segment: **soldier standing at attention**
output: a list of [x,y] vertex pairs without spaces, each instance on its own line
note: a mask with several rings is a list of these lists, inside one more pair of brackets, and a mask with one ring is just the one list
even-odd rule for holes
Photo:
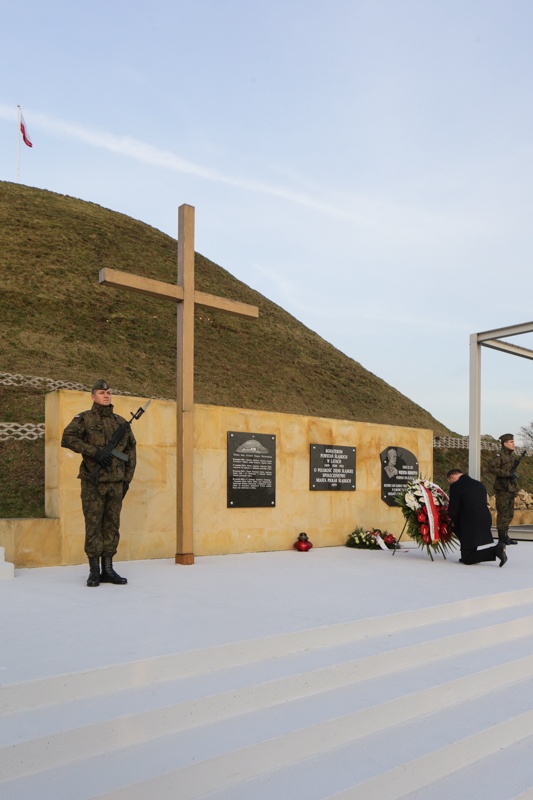
[[[115,573],[112,560],[118,548],[120,516],[123,499],[134,474],[136,463],[136,443],[131,427],[127,425],[127,430],[111,455],[105,455],[102,450],[118,427],[127,422],[122,417],[114,413],[111,401],[111,391],[106,381],[98,380],[92,388],[91,396],[93,401],[92,408],[77,415],[63,432],[61,446],[81,454],[82,460],[78,477],[81,481],[81,498],[85,524],[85,552],[89,560],[90,572],[86,586],[95,587],[101,583],[126,584],[128,580]],[[100,573],[100,557],[102,568]]]
[[498,538],[503,545],[512,545],[517,544],[517,540],[509,538],[508,530],[513,518],[515,498],[519,489],[518,476],[515,471],[517,459],[514,453],[515,446],[513,434],[508,433],[499,437],[501,444],[501,450],[490,462],[489,469],[496,477],[494,484],[494,489],[496,501]]

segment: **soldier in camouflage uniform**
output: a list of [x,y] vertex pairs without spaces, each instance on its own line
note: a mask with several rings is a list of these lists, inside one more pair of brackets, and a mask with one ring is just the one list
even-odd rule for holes
[[508,530],[513,518],[515,498],[519,489],[518,476],[515,471],[516,459],[514,452],[515,445],[513,434],[508,433],[500,436],[501,450],[490,462],[489,469],[496,477],[494,484],[494,491],[496,500],[498,539],[503,545],[517,544],[517,540],[509,538]]
[[[82,461],[78,476],[81,480],[81,497],[86,529],[85,538],[85,552],[89,560],[90,572],[87,585],[93,587],[105,582],[116,584],[126,584],[128,580],[118,575],[113,567],[112,560],[118,548],[120,515],[123,500],[134,474],[136,463],[136,442],[130,426],[115,449],[123,456],[104,455],[101,450],[111,438],[114,432],[126,420],[113,412],[110,389],[106,381],[98,380],[93,386],[91,394],[93,402],[92,408],[77,415],[64,430],[61,445],[82,455]],[[97,477],[95,482],[89,477],[96,472]],[[100,572],[100,557],[102,561],[102,571]]]

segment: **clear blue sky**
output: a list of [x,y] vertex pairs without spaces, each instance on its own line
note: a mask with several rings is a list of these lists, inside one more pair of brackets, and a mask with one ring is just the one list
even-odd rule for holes
[[[470,333],[533,320],[533,3],[529,0],[274,0],[125,1],[4,0],[0,36],[0,180],[16,181],[17,146],[16,105],[21,105],[34,148],[21,147],[21,182],[98,203],[177,236],[177,207],[184,202],[196,206],[196,249],[281,306],[355,360],[400,390],[454,430],[468,433],[468,349]],[[484,349],[482,432],[500,435],[533,421],[533,362]],[[533,348],[533,336],[521,336],[513,341]]]

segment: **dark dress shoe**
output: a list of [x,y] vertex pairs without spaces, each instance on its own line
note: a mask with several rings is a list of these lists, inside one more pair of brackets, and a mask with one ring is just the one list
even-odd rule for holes
[[501,567],[507,562],[508,558],[505,549],[504,545],[501,543],[496,546],[496,556],[500,561],[499,567]]

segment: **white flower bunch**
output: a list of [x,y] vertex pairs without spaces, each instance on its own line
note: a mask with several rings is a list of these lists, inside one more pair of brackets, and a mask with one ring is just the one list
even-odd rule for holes
[[414,491],[410,490],[405,493],[404,497],[406,505],[411,509],[415,511],[419,510],[421,507],[421,503],[416,499]]

